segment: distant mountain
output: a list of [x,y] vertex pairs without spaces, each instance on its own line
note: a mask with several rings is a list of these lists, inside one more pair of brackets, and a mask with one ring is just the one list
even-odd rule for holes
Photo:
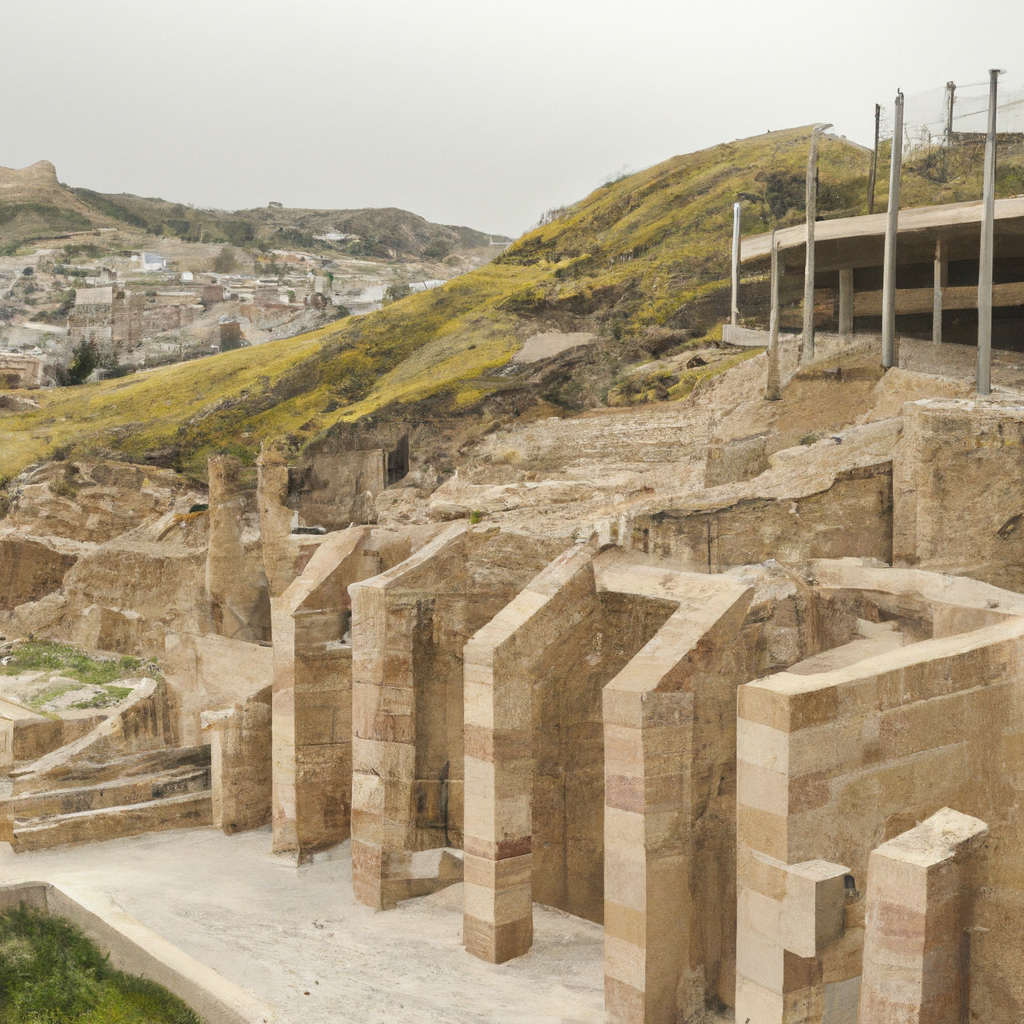
[[395,208],[344,210],[288,209],[278,205],[243,211],[206,210],[157,198],[145,198],[127,194],[108,194],[60,184],[53,163],[41,161],[19,170],[0,167],[0,250],[24,242],[102,227],[118,227],[157,236],[266,249],[282,248],[321,249],[380,259],[442,259],[450,253],[511,239],[461,226],[434,224],[415,214]]

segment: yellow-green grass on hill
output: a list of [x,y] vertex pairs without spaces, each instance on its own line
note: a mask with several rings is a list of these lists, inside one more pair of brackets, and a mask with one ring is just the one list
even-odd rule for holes
[[[43,408],[34,413],[0,413],[0,477],[58,453],[72,456],[98,453],[140,460],[157,452],[192,477],[204,477],[207,455],[227,451],[251,461],[262,442],[285,437],[292,448],[301,446],[341,421],[353,421],[387,408],[401,417],[403,407],[429,399],[450,414],[474,415],[481,402],[510,383],[495,373],[534,331],[596,331],[607,354],[605,395],[622,367],[642,359],[650,332],[667,332],[674,338],[709,337],[728,311],[732,204],[740,192],[759,198],[744,204],[743,229],[746,234],[801,220],[809,127],[754,137],[671,159],[597,190],[550,222],[528,233],[492,263],[432,291],[416,294],[365,318],[349,318],[314,333],[111,381],[36,394]],[[870,152],[841,139],[828,137],[821,143],[819,208],[825,217],[866,212]],[[975,187],[973,164],[966,160],[961,177],[950,163],[941,176],[926,153],[922,167],[908,161],[903,192],[914,205],[968,192]],[[1004,167],[1000,191],[1017,188],[1015,177]],[[669,400],[685,398],[690,387],[667,388]]]

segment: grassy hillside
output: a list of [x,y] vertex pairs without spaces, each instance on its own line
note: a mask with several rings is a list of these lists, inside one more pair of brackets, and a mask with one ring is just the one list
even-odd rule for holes
[[[263,440],[281,438],[294,450],[369,415],[415,420],[428,416],[488,415],[488,403],[513,393],[516,414],[533,404],[561,414],[605,402],[626,368],[656,352],[714,334],[728,310],[729,242],[733,202],[740,191],[759,198],[744,204],[744,233],[801,220],[808,128],[799,128],[726,144],[668,161],[600,188],[550,222],[525,235],[494,262],[430,292],[416,294],[365,318],[344,320],[312,334],[98,384],[40,394],[41,411],[0,415],[0,474],[13,474],[31,462],[57,454],[105,453],[133,459],[155,459],[200,477],[209,453],[230,450],[251,461]],[[821,146],[821,209],[825,217],[865,212],[869,153],[840,139],[826,138]],[[531,391],[523,382],[530,374],[507,363],[531,334],[550,330],[595,332],[602,341]],[[975,187],[971,175],[937,182],[930,167],[909,162],[903,192],[914,205]],[[1003,170],[1001,191],[1017,191],[1010,167]],[[677,387],[668,398],[683,397],[689,389]]]

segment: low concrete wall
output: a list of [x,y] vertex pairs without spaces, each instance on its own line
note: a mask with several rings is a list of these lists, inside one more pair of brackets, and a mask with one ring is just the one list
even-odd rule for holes
[[210,968],[200,963],[135,920],[107,897],[80,894],[69,889],[40,881],[0,885],[0,912],[20,904],[72,921],[109,956],[111,965],[124,972],[145,977],[163,986],[186,1003],[209,1024],[272,1024],[275,1016],[269,1008]]

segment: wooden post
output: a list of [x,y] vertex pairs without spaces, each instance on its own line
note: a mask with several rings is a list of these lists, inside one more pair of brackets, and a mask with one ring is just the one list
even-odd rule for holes
[[995,192],[996,162],[996,121],[998,77],[1001,72],[993,68],[990,72],[990,94],[984,170],[983,209],[979,262],[978,315],[977,391],[980,396],[988,395],[991,390],[991,351]]
[[839,333],[842,340],[847,341],[851,340],[854,332],[853,323],[854,289],[853,268],[844,268],[839,271]]
[[875,104],[875,114],[874,147],[869,175],[868,192],[868,214],[874,213],[874,204],[877,170],[879,141],[881,108],[879,104]]
[[814,352],[815,219],[816,213],[818,154],[818,144],[821,132],[832,126],[828,124],[816,126],[812,132],[808,157],[806,188],[806,254],[801,364],[807,365],[813,360]]
[[948,81],[946,85],[946,111],[947,115],[946,128],[946,140],[948,145],[952,140],[955,92],[956,86],[953,81]]
[[767,372],[766,399],[772,401],[781,400],[781,385],[779,339],[780,271],[778,246],[775,229],[773,229],[771,243],[771,303],[769,344],[767,356],[768,365]]
[[888,369],[894,365],[895,351],[896,260],[900,182],[902,155],[903,117],[903,93],[898,91],[895,103],[895,122],[893,134],[887,221],[884,254],[882,337],[882,366]]
[[739,325],[738,295],[740,269],[741,243],[740,225],[741,217],[741,204],[738,200],[734,204],[733,211],[734,217],[732,247],[732,282],[731,305],[731,323],[734,327]]
[[936,242],[936,248],[934,264],[932,338],[934,344],[942,344],[942,324],[943,290],[948,284],[948,263],[945,257],[945,245],[940,237]]

